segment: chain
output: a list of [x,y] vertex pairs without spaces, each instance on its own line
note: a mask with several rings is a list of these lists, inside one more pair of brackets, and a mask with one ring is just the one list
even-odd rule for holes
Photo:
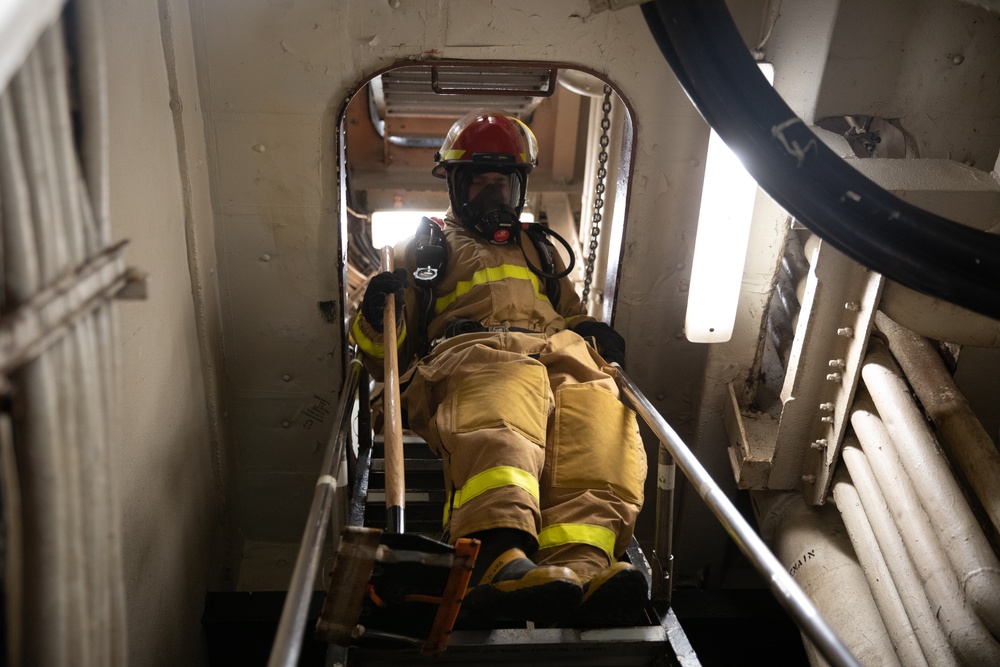
[[611,87],[605,83],[604,90],[604,98],[602,107],[603,115],[601,122],[600,151],[598,157],[598,168],[595,187],[595,196],[588,256],[586,261],[584,286],[582,293],[582,301],[586,307],[592,281],[600,235],[606,185],[608,153],[610,121],[609,117],[611,110]]

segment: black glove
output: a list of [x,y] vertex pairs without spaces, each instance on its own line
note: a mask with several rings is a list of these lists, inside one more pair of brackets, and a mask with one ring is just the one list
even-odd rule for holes
[[625,365],[625,342],[622,336],[606,323],[598,321],[586,321],[575,326],[573,330],[584,338],[593,338],[599,353],[607,361],[617,363],[624,369]]
[[382,332],[384,326],[383,317],[387,294],[394,294],[395,315],[397,323],[402,311],[404,296],[404,290],[408,285],[405,269],[397,269],[393,272],[383,272],[374,276],[369,283],[362,301],[361,308],[362,315],[376,331]]

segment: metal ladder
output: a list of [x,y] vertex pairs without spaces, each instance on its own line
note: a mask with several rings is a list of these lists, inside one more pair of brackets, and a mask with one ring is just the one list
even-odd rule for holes
[[[488,664],[507,665],[521,663],[550,666],[595,665],[655,665],[693,667],[700,664],[676,617],[668,607],[650,602],[639,615],[645,623],[631,627],[590,629],[518,627],[502,627],[491,630],[455,630],[450,636],[447,652],[432,659],[441,664]],[[407,531],[439,539],[446,493],[443,489],[442,464],[418,435],[404,435],[404,464],[407,483],[406,498]],[[383,444],[382,436],[376,436],[369,445],[362,434],[353,476],[350,524],[378,528],[386,528]],[[367,646],[345,647],[331,644],[326,665],[427,665],[428,659],[420,656],[417,647],[374,648]],[[624,557],[642,570],[651,588],[653,574],[647,559],[634,538]]]

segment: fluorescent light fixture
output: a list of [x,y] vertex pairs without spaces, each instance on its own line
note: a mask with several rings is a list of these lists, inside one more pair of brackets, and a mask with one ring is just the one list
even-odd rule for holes
[[[372,238],[372,246],[379,249],[387,245],[394,246],[399,242],[415,234],[419,222],[422,217],[436,217],[442,220],[445,215],[443,211],[430,211],[395,209],[375,211],[371,216]],[[534,216],[531,212],[525,211],[520,216],[521,222],[534,222]]]
[[371,215],[372,239],[372,244],[375,248],[380,249],[385,246],[394,246],[398,242],[414,235],[422,217],[432,217],[443,218],[445,212],[439,211],[390,209],[377,211]]
[[[728,341],[732,337],[740,293],[757,185],[736,156],[713,130],[709,141],[698,226],[696,236],[685,323],[685,335],[690,342],[719,343]],[[773,65],[760,62],[761,71],[773,84]]]

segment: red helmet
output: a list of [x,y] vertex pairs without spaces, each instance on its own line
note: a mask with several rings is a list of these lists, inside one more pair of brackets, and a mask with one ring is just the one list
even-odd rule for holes
[[437,164],[432,172],[435,177],[445,178],[450,168],[461,165],[492,166],[523,169],[525,174],[537,165],[538,149],[536,138],[528,126],[517,118],[498,110],[481,108],[469,112],[453,124],[435,158]]

